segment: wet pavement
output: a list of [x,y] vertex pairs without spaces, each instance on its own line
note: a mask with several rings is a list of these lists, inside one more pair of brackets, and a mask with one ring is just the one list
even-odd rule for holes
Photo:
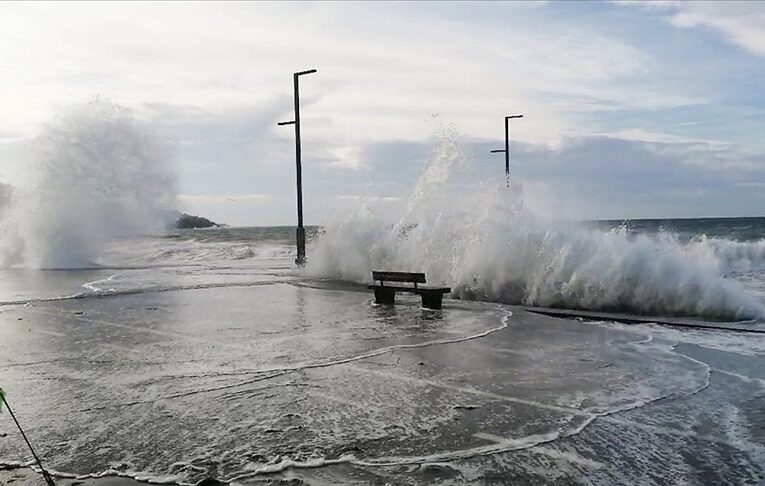
[[[765,479],[765,339],[757,335],[713,330],[699,331],[610,323],[586,323],[533,314],[510,306],[447,300],[441,312],[420,309],[418,298],[399,297],[396,307],[372,306],[370,294],[350,288],[318,288],[299,282],[263,281],[244,286],[193,288],[2,306],[0,310],[0,375],[11,404],[50,470],[108,486],[88,476],[125,476],[144,480],[191,484],[212,479],[231,483],[392,484],[756,484]],[[7,415],[0,419],[0,464],[27,463],[29,456]],[[0,473],[0,478],[18,485],[37,484],[40,478],[24,468]]]

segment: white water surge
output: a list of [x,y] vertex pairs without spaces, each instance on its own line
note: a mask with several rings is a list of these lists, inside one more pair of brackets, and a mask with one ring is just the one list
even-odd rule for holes
[[459,146],[453,139],[445,138],[436,149],[429,165],[419,180],[402,217],[394,224],[379,219],[367,204],[361,204],[330,222],[309,256],[309,272],[316,276],[368,282],[371,270],[425,271],[429,282],[451,286],[458,297],[543,306],[626,311],[640,313],[694,315],[731,319],[748,318],[765,319],[765,305],[738,282],[725,277],[730,272],[762,268],[765,261],[765,242],[741,243],[717,239],[697,239],[685,243],[669,233],[631,235],[625,228],[608,231],[593,229],[580,224],[550,221],[524,206],[522,186],[516,183],[508,189],[500,178],[465,185],[460,175],[469,169]]
[[91,266],[98,262],[105,243],[115,238],[142,234],[163,229],[175,205],[175,175],[168,148],[158,140],[124,108],[102,99],[96,99],[88,103],[70,108],[46,127],[34,143],[35,156],[29,165],[32,174],[30,186],[18,189],[12,206],[3,219],[0,235],[0,266],[19,265],[36,268],[73,268]]

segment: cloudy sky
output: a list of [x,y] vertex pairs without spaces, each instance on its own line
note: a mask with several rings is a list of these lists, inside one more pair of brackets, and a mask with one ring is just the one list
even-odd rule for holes
[[176,147],[183,208],[231,224],[291,224],[294,220],[294,160],[292,131],[275,123],[292,118],[291,72],[311,68],[320,71],[302,81],[306,222],[316,225],[360,195],[372,198],[396,212],[428,160],[436,131],[453,126],[469,162],[480,172],[503,178],[502,156],[487,152],[502,145],[504,114],[523,113],[525,118],[512,123],[513,175],[567,218],[594,218],[765,215],[765,4],[684,2],[548,3],[172,3],[0,4],[0,182],[23,184],[34,136],[62,107],[101,96],[126,106]]

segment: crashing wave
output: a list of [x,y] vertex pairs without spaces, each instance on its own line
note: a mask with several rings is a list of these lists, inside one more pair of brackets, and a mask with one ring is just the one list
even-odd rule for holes
[[36,156],[30,165],[32,178],[30,186],[17,189],[12,206],[3,218],[0,230],[0,265],[21,265],[37,268],[67,268],[87,266],[97,263],[105,244],[115,238],[163,230],[167,225],[167,217],[175,206],[175,175],[167,146],[158,140],[124,108],[101,99],[96,99],[88,103],[70,108],[46,128],[34,143]]
[[443,140],[412,194],[405,215],[394,225],[377,217],[369,206],[364,204],[330,222],[309,255],[309,272],[318,276],[357,281],[369,281],[371,269],[426,272],[429,282],[451,286],[457,297],[529,305],[619,311],[657,315],[694,315],[726,319],[765,318],[765,305],[735,281],[724,276],[732,272],[765,266],[765,242],[741,243],[718,239],[698,239],[685,243],[670,233],[632,235],[624,227],[608,231],[590,228],[581,224],[552,221],[523,206],[523,187],[517,183],[505,188],[504,181],[491,180],[469,185],[461,183],[460,173],[465,171],[464,157],[457,143],[448,138]]

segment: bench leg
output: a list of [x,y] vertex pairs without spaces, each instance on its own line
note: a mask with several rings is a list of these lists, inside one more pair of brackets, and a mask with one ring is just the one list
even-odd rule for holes
[[378,304],[390,304],[390,305],[394,304],[395,295],[395,291],[391,289],[381,288],[375,288],[375,302]]
[[443,292],[421,292],[422,299],[422,303],[423,307],[430,309],[442,309]]

